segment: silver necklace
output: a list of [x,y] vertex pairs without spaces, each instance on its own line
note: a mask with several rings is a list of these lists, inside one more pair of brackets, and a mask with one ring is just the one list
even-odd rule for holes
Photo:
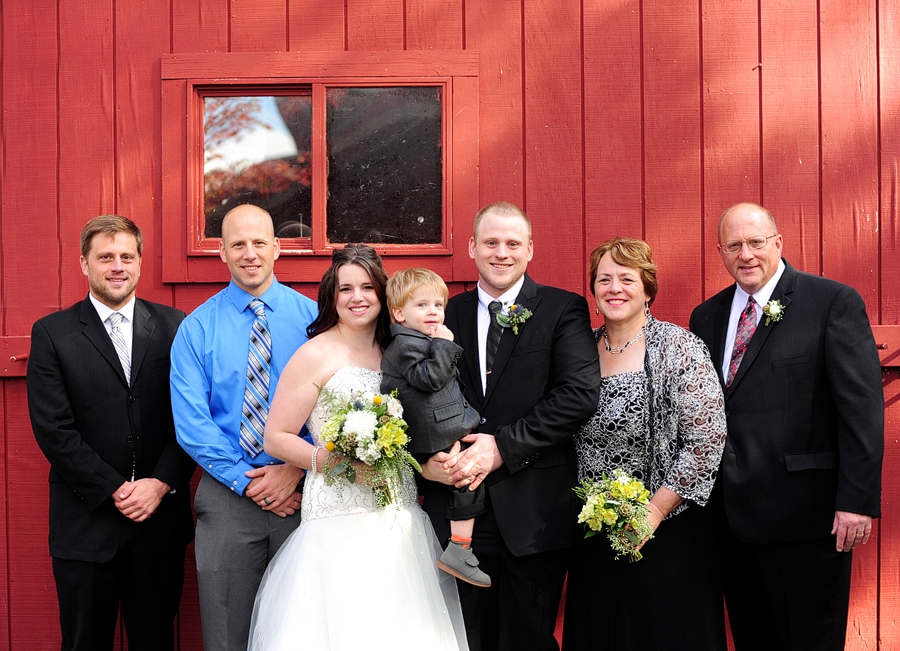
[[641,338],[645,334],[644,325],[637,334],[628,342],[622,346],[616,347],[614,348],[609,345],[606,327],[605,324],[602,328],[602,333],[606,350],[612,354],[621,354],[631,345]]

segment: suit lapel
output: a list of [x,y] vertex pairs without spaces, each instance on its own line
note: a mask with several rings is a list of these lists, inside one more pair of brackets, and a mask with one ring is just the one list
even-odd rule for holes
[[127,384],[122,366],[109,334],[89,298],[87,298],[81,303],[80,320],[83,325],[83,334],[91,343],[119,377],[123,383]]
[[153,323],[149,312],[141,300],[137,299],[135,303],[133,331],[131,371],[131,383],[133,386],[139,375],[142,362],[148,349],[151,338],[155,327]]
[[[488,403],[495,387],[496,387],[507,363],[518,342],[523,330],[528,325],[520,326],[520,335],[515,335],[511,328],[504,328],[495,358],[491,374],[488,377],[484,403]],[[516,299],[516,304],[521,305],[535,313],[541,297],[537,294],[537,285],[526,273],[524,282]]]
[[[750,368],[763,348],[772,331],[779,325],[776,321],[765,326],[765,315],[760,321],[748,345],[744,356],[726,395],[730,395],[734,391]],[[772,294],[771,300],[779,300],[786,309],[792,303],[789,294],[793,292],[794,285],[796,278],[796,270],[785,262],[785,270],[775,289]]]

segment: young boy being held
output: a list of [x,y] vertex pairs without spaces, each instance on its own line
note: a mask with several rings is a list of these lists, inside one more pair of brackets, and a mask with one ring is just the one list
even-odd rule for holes
[[[409,452],[422,463],[439,451],[448,451],[456,441],[473,431],[480,422],[480,414],[464,399],[456,364],[463,349],[453,342],[453,333],[444,324],[444,310],[448,297],[447,286],[439,275],[427,269],[412,268],[396,272],[389,280],[386,289],[387,304],[392,319],[391,332],[394,338],[383,354],[381,366],[383,373],[381,391],[385,394],[397,388],[410,433]],[[448,486],[452,494],[446,515],[451,522],[451,540],[437,564],[443,570],[464,581],[480,587],[490,587],[490,577],[478,568],[478,562],[471,548],[474,517],[485,512],[485,495],[483,485],[472,491]]]

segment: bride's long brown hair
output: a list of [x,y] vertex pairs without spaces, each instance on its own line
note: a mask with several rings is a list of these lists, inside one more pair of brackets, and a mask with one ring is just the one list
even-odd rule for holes
[[372,282],[382,308],[376,322],[376,340],[384,349],[390,342],[390,319],[385,298],[385,288],[388,279],[380,257],[373,247],[363,244],[349,244],[344,247],[332,250],[332,264],[323,276],[318,289],[318,317],[307,327],[307,337],[311,339],[333,327],[339,322],[336,307],[338,269],[344,265],[353,264],[360,266],[367,272]]

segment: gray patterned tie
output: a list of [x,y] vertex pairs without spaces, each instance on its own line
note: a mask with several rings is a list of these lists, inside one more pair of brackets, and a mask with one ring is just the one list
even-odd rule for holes
[[249,303],[256,316],[250,336],[246,382],[240,430],[240,444],[253,459],[263,450],[263,434],[268,413],[271,352],[271,337],[265,315],[263,301],[255,299]]
[[486,375],[490,375],[502,334],[502,327],[498,322],[496,317],[501,312],[502,306],[500,301],[495,300],[490,303],[488,307],[490,314],[490,320],[486,344],[486,358],[485,371]]
[[108,317],[111,327],[111,338],[123,369],[126,380],[130,387],[130,353],[120,327],[120,325],[125,316],[118,312],[114,312]]

